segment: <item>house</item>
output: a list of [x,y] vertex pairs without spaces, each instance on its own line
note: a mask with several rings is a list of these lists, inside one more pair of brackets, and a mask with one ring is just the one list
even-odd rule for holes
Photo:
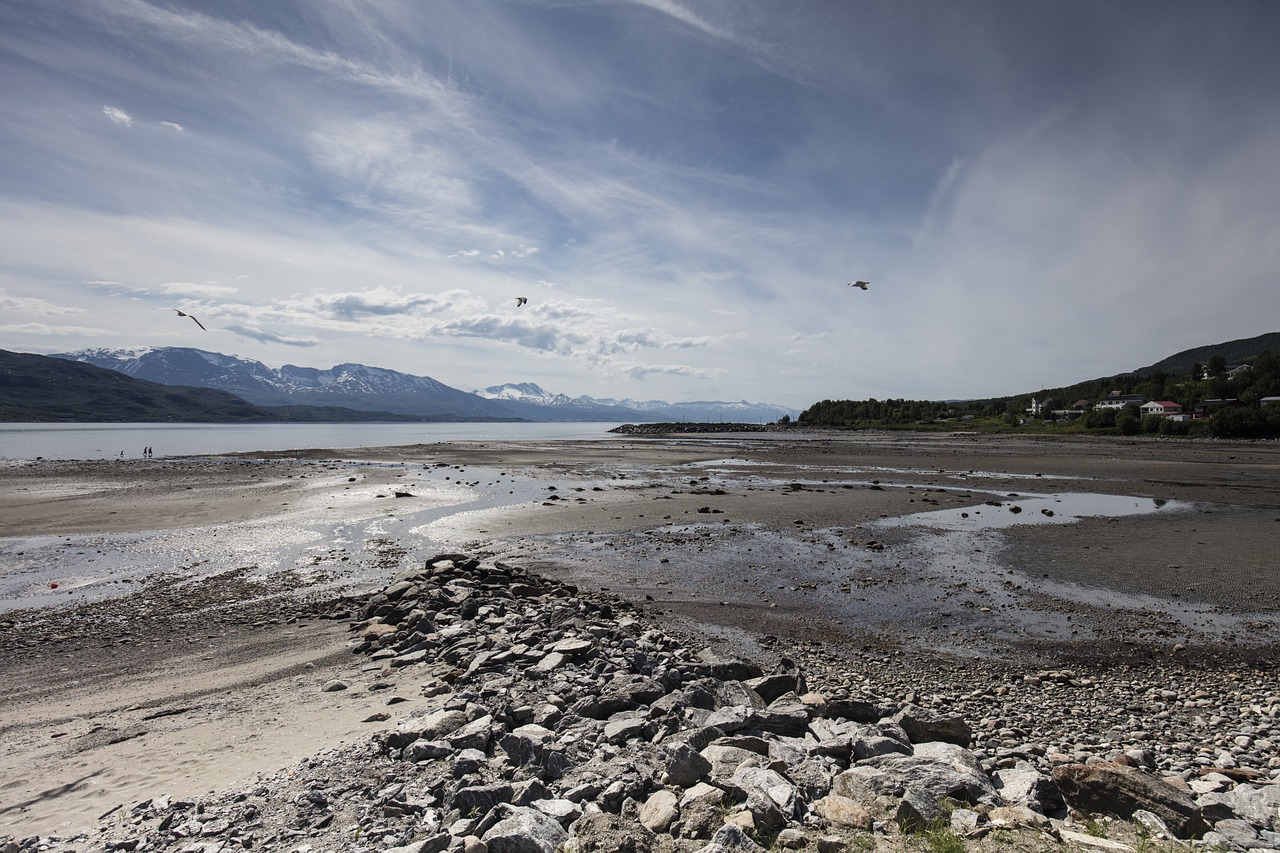
[[1151,401],[1140,406],[1140,411],[1143,416],[1149,415],[1168,416],[1177,415],[1181,413],[1182,409],[1181,405],[1175,402],[1167,401]]
[[[1223,375],[1228,379],[1235,379],[1241,374],[1252,369],[1250,364],[1240,364],[1238,365],[1226,365],[1223,370]],[[1212,378],[1208,367],[1204,366],[1199,377],[1202,380],[1207,380]]]
[[1228,379],[1234,380],[1242,374],[1252,369],[1250,364],[1241,364],[1243,365],[1228,366],[1226,370],[1226,375]]
[[1105,398],[1097,403],[1095,408],[1102,409],[1121,409],[1129,407],[1133,408],[1137,408],[1146,402],[1146,398],[1140,395],[1123,394],[1117,391],[1113,391]]
[[1047,398],[1042,401],[1033,396],[1030,406],[1026,411],[1034,417],[1041,417],[1052,410],[1055,401],[1051,398]]
[[1276,396],[1261,397],[1259,401],[1261,406],[1276,405],[1280,405],[1280,397]]
[[1226,406],[1236,405],[1240,402],[1236,399],[1233,398],[1229,399],[1207,399],[1196,403],[1193,407],[1193,419],[1200,419],[1211,417],[1214,412]]

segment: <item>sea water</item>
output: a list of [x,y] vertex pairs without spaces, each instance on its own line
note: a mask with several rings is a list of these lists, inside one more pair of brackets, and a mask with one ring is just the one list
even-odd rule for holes
[[618,437],[609,432],[617,423],[502,423],[207,424],[201,423],[0,423],[0,459],[31,460],[35,458],[77,460],[141,458],[146,447],[157,457],[318,448],[342,449],[423,444],[452,441],[519,440],[588,440]]

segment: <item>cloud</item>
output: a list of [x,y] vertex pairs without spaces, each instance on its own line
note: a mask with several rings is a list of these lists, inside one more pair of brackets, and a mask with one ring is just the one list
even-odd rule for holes
[[[1079,379],[1150,363],[1179,348],[1265,332],[1280,312],[1276,221],[1279,69],[1269,39],[1278,12],[1250,0],[1218,10],[1177,3],[1154,29],[1144,8],[1040,3],[922,14],[926,0],[867,5],[668,1],[437,4],[279,1],[283,6],[173,3],[15,0],[0,6],[0,118],[7,155],[0,164],[0,310],[52,316],[57,305],[87,309],[121,347],[192,325],[139,322],[139,307],[179,305],[242,335],[245,352],[266,359],[282,347],[308,346],[315,357],[403,368],[434,357],[466,377],[534,367],[572,393],[627,393],[604,385],[645,379],[659,396],[701,398],[713,388],[799,406],[830,396],[934,397],[1013,392],[1023,374]],[[852,300],[846,280],[870,278],[874,289]],[[20,340],[52,351],[66,336],[40,341],[27,329]],[[686,365],[645,365],[647,356],[676,355]]]
[[132,117],[123,110],[112,106],[102,106],[102,112],[107,118],[116,124],[123,127],[128,127],[132,125],[133,121]]
[[387,316],[409,314],[430,314],[445,310],[455,305],[467,295],[457,290],[439,294],[412,293],[403,295],[395,288],[375,287],[359,291],[340,293],[317,293],[302,301],[319,311],[344,320],[354,320],[363,315]]
[[217,282],[205,282],[201,283],[189,282],[171,282],[148,288],[139,288],[147,292],[196,298],[213,298],[232,295],[238,292],[239,288],[222,284]]
[[210,299],[229,296],[238,292],[239,288],[222,284],[216,281],[202,282],[194,282],[176,281],[153,285],[143,284],[127,284],[119,281],[105,280],[87,280],[84,284],[118,293],[127,293],[144,296],[172,296],[199,299]]
[[104,336],[114,334],[111,330],[101,328],[74,326],[56,326],[38,323],[0,324],[0,333],[10,333],[26,335],[35,335],[69,337],[75,336],[94,337]]
[[0,310],[9,311],[21,311],[40,314],[57,315],[83,312],[87,309],[75,306],[60,305],[35,297],[12,296],[4,289],[0,287]]
[[616,366],[616,371],[634,380],[644,380],[651,376],[671,376],[704,379],[710,379],[728,372],[722,369],[696,367],[688,365],[658,365],[620,364]]
[[602,338],[601,351],[605,353],[631,352],[641,348],[670,349],[683,349],[705,347],[712,343],[715,339],[711,337],[687,338],[670,338],[653,329],[627,329],[609,333]]
[[287,346],[308,348],[318,346],[320,342],[319,338],[311,337],[304,338],[292,336],[239,324],[233,324],[222,327],[226,330],[247,338],[261,342],[279,344]]

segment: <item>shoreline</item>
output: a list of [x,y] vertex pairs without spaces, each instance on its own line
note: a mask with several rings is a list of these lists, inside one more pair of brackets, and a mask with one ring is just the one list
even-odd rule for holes
[[[307,609],[361,591],[438,552],[458,550],[580,585],[584,594],[621,595],[648,621],[728,651],[805,656],[815,672],[876,671],[885,691],[905,690],[925,673],[939,684],[994,683],[1009,673],[1067,667],[1102,672],[1253,679],[1263,691],[1275,689],[1275,593],[1257,569],[1280,522],[1280,450],[1264,445],[1123,445],[1077,441],[1051,455],[1040,442],[1003,442],[952,436],[937,441],[747,440],[715,438],[670,441],[486,442],[292,454],[258,454],[176,461],[165,471],[114,470],[109,463],[15,466],[0,495],[5,519],[27,518],[42,535],[72,539],[62,558],[101,559],[85,542],[117,522],[105,509],[130,494],[133,526],[155,520],[252,538],[327,512],[325,525],[343,524],[343,543],[314,541],[265,573],[240,563],[215,570],[178,559],[172,575],[137,584],[139,591],[86,604],[80,616],[65,608],[0,613],[8,654],[0,668],[22,701],[6,708],[0,730],[8,740],[3,770],[16,781],[0,795],[0,836],[92,824],[114,792],[159,793],[186,778],[143,763],[143,756],[170,756],[191,778],[221,789],[301,757],[288,749],[289,714],[313,706],[341,724],[306,747],[358,737],[372,706],[323,693],[324,684],[359,671],[360,661],[341,656],[341,622]],[[876,527],[881,518],[942,509],[987,509],[991,494],[1029,493],[1051,482],[1054,490],[1174,498],[1196,511],[1029,527],[998,535],[983,549],[985,588],[945,564],[927,565],[940,534]],[[215,746],[232,728],[279,715],[278,750],[250,768],[218,765]],[[124,701],[68,712],[66,705],[84,701],[96,671],[93,691],[159,680],[154,705],[132,709]],[[1240,624],[1231,635],[1213,638],[1199,626],[1178,638],[1160,609],[1176,604],[1207,608],[1198,619]],[[181,700],[219,671],[219,654],[245,661],[245,672],[194,702]],[[453,513],[448,506],[485,491],[528,500]],[[1198,559],[1180,570],[1145,558],[1171,541]],[[1105,591],[1124,607],[1055,594],[1053,584]],[[859,597],[883,619],[855,625],[848,602]],[[187,705],[205,708],[139,722],[138,716]],[[1131,606],[1142,587],[1155,596],[1157,609]],[[969,573],[974,555],[954,549],[956,570]],[[270,517],[245,502],[245,494],[263,495]],[[129,734],[135,725],[147,732],[110,744],[106,731]],[[168,609],[153,606],[161,590],[170,595]],[[1070,630],[1101,632],[1073,641]],[[1020,619],[1032,627],[1005,636]],[[191,505],[191,491],[214,496]],[[405,482],[412,497],[391,496]],[[1199,561],[1219,558],[1212,574]],[[183,660],[202,663],[175,674]],[[32,759],[47,769],[33,777]]]

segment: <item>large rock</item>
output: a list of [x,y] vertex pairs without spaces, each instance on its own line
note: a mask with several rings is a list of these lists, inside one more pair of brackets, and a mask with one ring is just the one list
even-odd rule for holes
[[621,676],[607,683],[598,695],[584,697],[573,708],[573,713],[592,719],[603,720],[623,711],[636,710],[664,696],[667,692],[661,684],[652,679],[639,676]]
[[1206,818],[1216,821],[1234,818],[1244,819],[1259,829],[1274,831],[1280,830],[1280,785],[1272,784],[1262,785],[1240,784],[1229,791],[1204,794],[1197,800]]
[[501,806],[503,815],[485,831],[481,838],[487,847],[488,853],[553,853],[568,840],[568,834],[555,819],[533,808],[525,807]]
[[[1002,805],[1003,801],[993,783],[971,751],[954,744],[943,742],[929,742],[917,746],[913,755],[884,755],[871,758],[837,777],[833,784],[833,791],[860,801],[876,796],[902,797],[908,788],[918,788],[929,792],[939,801],[948,798],[970,804]],[[879,771],[878,775],[868,771]]]
[[1053,776],[1070,808],[1083,812],[1109,814],[1130,820],[1136,810],[1147,810],[1162,819],[1176,837],[1183,839],[1199,836],[1210,828],[1197,805],[1189,795],[1159,778],[1133,767],[1110,763],[1061,765],[1053,769]]
[[717,744],[712,744],[700,752],[701,757],[707,762],[709,766],[706,772],[712,779],[724,779],[732,776],[740,766],[746,762],[753,762],[760,763],[761,756],[757,753],[740,747]]
[[741,827],[733,823],[726,823],[714,834],[708,844],[698,849],[695,853],[765,853],[765,849],[753,841]]
[[452,807],[458,810],[464,817],[471,816],[482,817],[490,812],[497,805],[509,803],[513,796],[513,788],[509,783],[501,782],[493,784],[469,787],[458,790],[452,801]]
[[655,837],[651,831],[642,825],[617,815],[601,812],[585,814],[572,826],[569,838],[564,848],[564,853],[649,853],[654,849]]
[[992,774],[993,781],[1002,798],[1009,804],[1025,806],[1045,816],[1060,816],[1066,809],[1066,804],[1060,789],[1052,777],[1042,774],[1030,762],[1020,761],[1012,768],[997,770]]
[[816,754],[826,755],[845,760],[861,760],[879,755],[896,754],[911,754],[912,750],[909,744],[894,737],[886,736],[879,727],[847,720],[815,719],[809,723],[809,731],[819,742],[810,749]]
[[936,795],[929,790],[909,786],[905,791],[895,813],[895,819],[904,833],[920,833],[940,824],[944,819],[944,811]]
[[669,790],[663,789],[653,793],[640,808],[639,815],[639,822],[650,831],[657,832],[666,832],[679,815],[678,804],[679,800],[676,794]]
[[726,783],[729,789],[737,792],[745,799],[747,807],[758,826],[777,828],[789,821],[800,817],[801,803],[796,785],[776,771],[765,767],[753,766],[741,766]]
[[936,741],[951,743],[967,748],[972,742],[972,729],[960,716],[940,714],[934,711],[913,705],[907,705],[891,718],[904,730],[913,745]]
[[681,788],[688,788],[695,784],[712,770],[712,763],[706,758],[687,744],[680,744],[671,751],[671,757],[667,767],[665,781],[669,784]]
[[874,825],[873,816],[863,805],[849,798],[836,794],[830,794],[812,803],[811,810],[829,825],[849,828],[864,832],[870,832]]

